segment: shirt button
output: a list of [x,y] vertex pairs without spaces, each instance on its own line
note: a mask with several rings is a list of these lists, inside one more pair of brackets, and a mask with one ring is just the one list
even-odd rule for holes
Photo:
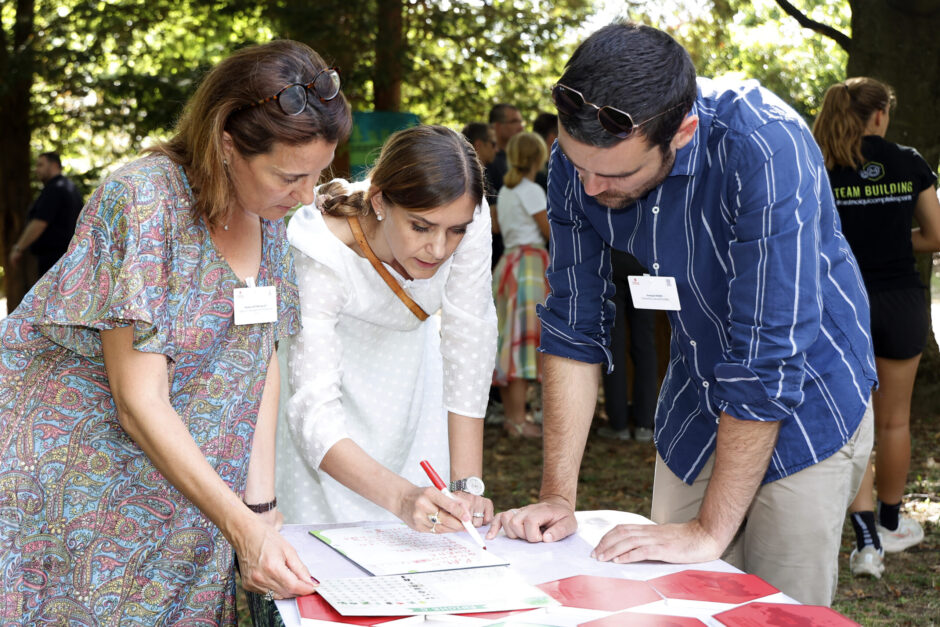
[[654,206],[651,210],[652,213],[654,214],[658,214],[659,212],[659,208],[658,206]]
[[658,270],[660,266],[658,263],[659,262],[656,262],[652,264],[652,269],[657,270]]
[[707,381],[703,381],[702,384],[703,387],[707,389],[709,386],[709,382]]
[[690,340],[690,345],[694,347],[696,346],[696,341],[694,340]]

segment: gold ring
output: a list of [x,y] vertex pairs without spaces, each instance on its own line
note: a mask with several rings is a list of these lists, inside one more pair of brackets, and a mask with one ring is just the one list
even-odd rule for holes
[[439,523],[435,522],[432,526],[430,530],[431,533],[435,533],[436,535],[436,525]]
[[428,515],[428,518],[432,525],[436,525],[436,524],[440,523],[439,515],[440,511],[441,510],[437,510],[435,513],[431,514]]

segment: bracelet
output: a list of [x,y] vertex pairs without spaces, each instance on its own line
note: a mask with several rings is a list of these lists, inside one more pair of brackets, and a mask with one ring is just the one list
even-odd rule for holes
[[244,504],[253,512],[261,514],[261,513],[265,513],[276,508],[277,506],[277,497],[268,502],[256,504],[250,504],[243,501]]

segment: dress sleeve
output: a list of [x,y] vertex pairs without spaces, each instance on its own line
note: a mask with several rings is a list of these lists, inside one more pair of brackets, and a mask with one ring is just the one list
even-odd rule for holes
[[485,415],[489,389],[495,364],[497,329],[496,315],[492,292],[491,256],[492,252],[491,218],[488,204],[485,199],[453,257],[451,269],[444,288],[442,311],[441,349],[444,367],[444,401],[446,410],[465,416],[481,418]]
[[306,462],[313,468],[318,468],[328,450],[339,440],[350,437],[346,429],[341,390],[342,373],[341,368],[342,346],[336,331],[339,316],[347,302],[348,296],[342,279],[331,269],[294,248],[295,263],[300,282],[301,330],[291,345],[288,358],[288,377],[293,393],[287,403],[286,410],[291,435],[298,443]]
[[171,229],[164,204],[168,201],[155,184],[144,175],[107,181],[97,189],[76,227],[76,233],[55,272],[47,273],[33,291],[39,310],[36,320],[36,328],[54,342],[87,357],[101,356],[100,330],[132,325],[134,329],[134,348],[140,351],[162,353],[173,359],[177,352],[171,333],[172,327],[167,310],[168,256],[169,247],[167,239]]

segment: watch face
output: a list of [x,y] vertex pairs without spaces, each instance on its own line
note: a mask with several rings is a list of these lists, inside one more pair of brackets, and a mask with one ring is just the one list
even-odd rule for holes
[[464,490],[471,494],[479,496],[483,494],[484,490],[484,483],[479,477],[471,476],[465,480],[466,484]]

